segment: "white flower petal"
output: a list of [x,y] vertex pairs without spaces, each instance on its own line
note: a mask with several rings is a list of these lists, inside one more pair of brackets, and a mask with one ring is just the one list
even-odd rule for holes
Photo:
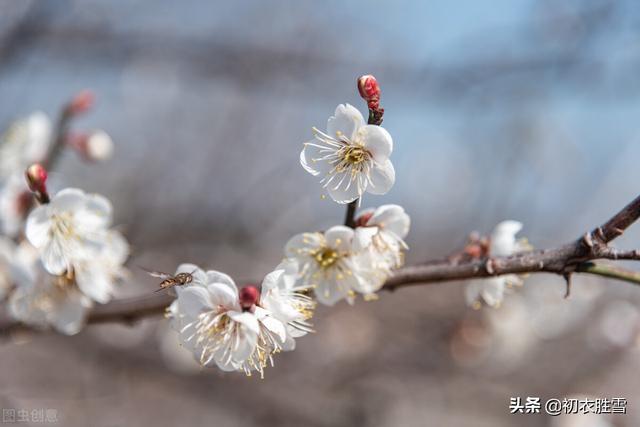
[[403,239],[407,236],[410,226],[410,219],[401,206],[392,204],[387,205],[383,205],[378,208],[370,219],[370,223],[379,225],[386,230],[391,232],[401,239]]
[[209,284],[215,283],[222,284],[228,287],[231,291],[233,293],[237,296],[238,292],[237,287],[235,283],[231,277],[224,273],[217,271],[213,270],[209,270],[206,272],[207,280]]
[[176,292],[178,296],[178,308],[180,313],[195,317],[202,312],[214,307],[211,296],[206,288],[197,286],[191,286],[187,287],[177,287]]
[[121,265],[125,263],[130,254],[130,249],[129,244],[123,235],[119,232],[111,229],[107,234],[106,241],[107,245],[105,248],[105,252],[104,256],[109,260],[109,262],[115,265]]
[[279,279],[278,284],[280,286],[284,289],[291,289],[295,286],[299,273],[300,269],[300,265],[299,261],[295,258],[285,258],[281,263],[276,266],[275,270],[283,270],[282,274]]
[[359,129],[363,136],[363,145],[372,155],[375,161],[379,163],[383,163],[387,161],[393,149],[393,143],[391,135],[389,134],[387,130],[379,126],[373,125],[367,125]]
[[[361,191],[355,181],[349,184],[349,172],[338,173],[335,179],[335,182],[342,183],[338,188],[331,184],[326,188],[329,195],[336,203],[345,204],[352,202],[361,196]],[[346,175],[347,177],[343,181],[342,177]]]
[[112,206],[108,199],[100,195],[94,194],[85,195],[84,205],[82,209],[78,209],[75,214],[74,220],[82,229],[89,230],[103,229],[108,227],[111,223],[112,215]]
[[375,163],[375,164],[371,171],[371,181],[369,186],[367,187],[367,191],[372,194],[381,195],[386,194],[392,187],[395,181],[395,170],[390,160],[388,160],[381,164]]
[[378,233],[378,227],[372,226],[370,227],[358,227],[355,229],[355,233],[353,241],[353,249],[356,251],[361,251],[367,248],[371,245],[373,237]]
[[324,234],[326,243],[329,247],[337,250],[341,252],[347,252],[351,250],[353,237],[354,237],[354,231],[352,228],[340,225],[329,228]]
[[46,245],[50,239],[50,217],[48,211],[48,207],[45,205],[41,205],[32,210],[28,217],[25,230],[25,235],[30,243],[37,248],[40,248]]
[[327,125],[327,134],[332,137],[338,139],[342,136],[352,140],[356,131],[360,128],[365,125],[365,121],[359,110],[349,104],[340,104],[337,107],[333,116],[329,118]]
[[289,257],[297,257],[307,250],[317,248],[321,246],[324,240],[323,236],[319,233],[301,233],[296,235],[295,235],[289,240],[285,246],[285,255]]
[[482,296],[486,303],[490,306],[495,307],[499,305],[502,301],[504,296],[505,284],[504,278],[500,277],[493,277],[485,279],[483,284],[482,291]]
[[74,188],[67,188],[58,192],[50,201],[49,206],[54,210],[58,212],[69,211],[75,211],[85,207],[86,193],[80,189]]
[[207,286],[207,289],[210,295],[211,301],[214,306],[220,306],[224,307],[228,309],[239,309],[238,295],[229,285],[222,283],[212,283]]
[[[232,360],[227,363],[223,363],[219,360],[215,360],[211,363],[215,363],[218,368],[225,372],[231,372],[239,370],[240,367],[238,363]],[[205,366],[209,366],[212,364],[210,363]],[[196,359],[198,361],[197,356]]]
[[73,335],[79,333],[85,323],[88,311],[90,305],[86,299],[78,292],[69,292],[68,297],[59,301],[59,304],[54,306],[53,310],[49,314],[49,321],[57,331],[67,335]]
[[[285,351],[291,351],[295,350],[296,346],[296,344],[295,337],[290,334],[288,334],[286,338],[286,339],[282,345],[282,350]],[[291,328],[293,331],[297,331],[295,329]]]
[[69,268],[70,264],[68,255],[64,248],[60,243],[58,239],[52,239],[41,251],[41,257],[44,268],[50,273],[54,275],[60,275],[66,272]]
[[500,223],[495,227],[491,235],[490,246],[490,252],[492,256],[508,256],[514,254],[516,247],[516,238],[515,236],[523,227],[522,223],[516,221],[508,220]]
[[332,306],[339,301],[346,298],[349,294],[350,291],[356,283],[352,277],[348,276],[344,276],[340,281],[334,277],[320,281],[320,282],[315,290],[316,299],[322,304]]
[[305,170],[315,176],[322,175],[326,175],[333,167],[327,160],[320,160],[328,154],[327,149],[319,147],[317,141],[312,141],[305,143],[300,155],[300,162]]
[[262,283],[261,288],[263,292],[273,289],[278,289],[278,284],[283,275],[285,271],[282,269],[276,269],[265,276]]
[[238,333],[238,339],[236,347],[232,349],[232,357],[235,362],[242,362],[250,356],[255,348],[260,329],[259,322],[253,314],[248,312],[239,312],[231,311],[227,313],[231,319],[239,324]]
[[467,304],[471,306],[476,302],[480,300],[481,296],[482,288],[482,280],[471,280],[467,285],[465,289],[465,297]]
[[86,263],[79,268],[74,268],[76,282],[81,292],[91,299],[99,303],[104,304],[111,300],[114,284],[113,279],[108,271],[100,265],[91,265],[91,263]]
[[282,345],[285,342],[287,334],[286,328],[284,323],[278,320],[268,311],[260,307],[256,307],[254,314],[259,321],[266,329],[278,338],[278,344]]

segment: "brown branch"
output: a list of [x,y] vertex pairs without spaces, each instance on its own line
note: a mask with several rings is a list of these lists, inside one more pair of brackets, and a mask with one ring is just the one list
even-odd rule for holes
[[[571,243],[552,249],[525,252],[507,257],[498,257],[460,262],[448,258],[396,270],[383,286],[384,290],[392,291],[398,288],[407,286],[512,274],[547,272],[562,275],[570,284],[570,276],[575,273],[584,273],[622,280],[640,285],[640,273],[621,268],[592,262],[599,259],[618,260],[640,260],[640,250],[624,251],[609,247],[608,243],[620,235],[640,217],[640,197],[638,197],[604,224]],[[130,323],[149,316],[161,314],[172,301],[169,295],[151,296],[115,301],[95,309],[88,315],[88,323],[121,322]],[[15,321],[0,321],[0,337],[26,328]]]
[[546,272],[561,275],[570,283],[570,275],[577,272],[592,274],[640,284],[640,274],[629,270],[592,263],[598,259],[621,260],[640,260],[640,250],[625,251],[610,247],[608,243],[620,235],[640,217],[640,195],[601,226],[573,242],[553,249],[525,252],[508,257],[491,258],[457,264],[447,261],[433,262],[423,265],[407,267],[397,271],[387,282],[384,287],[390,290],[409,285],[495,276],[507,274]]
[[167,294],[150,296],[132,298],[115,301],[112,303],[96,307],[90,314],[88,318],[88,323],[104,323],[115,322],[134,323],[142,318],[150,316],[164,314],[165,310],[173,301],[173,297]]
[[591,234],[600,238],[601,238],[603,243],[607,243],[619,236],[632,224],[640,217],[640,196],[638,196],[613,217],[600,227],[593,230]]

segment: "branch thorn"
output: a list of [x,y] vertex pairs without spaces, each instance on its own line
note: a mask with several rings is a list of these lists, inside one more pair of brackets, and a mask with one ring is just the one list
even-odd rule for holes
[[571,286],[572,282],[571,281],[571,275],[573,274],[568,272],[563,274],[566,284],[566,291],[564,297],[566,299],[568,299],[570,295],[571,291]]

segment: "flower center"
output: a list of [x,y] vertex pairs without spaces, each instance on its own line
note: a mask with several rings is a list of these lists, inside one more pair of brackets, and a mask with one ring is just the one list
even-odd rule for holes
[[356,165],[361,163],[367,160],[369,153],[362,147],[358,145],[347,145],[343,150],[342,155],[343,161],[349,164]]
[[67,290],[72,288],[76,286],[75,275],[72,269],[61,275],[56,276],[52,279],[55,286],[61,290]]
[[340,258],[339,254],[336,250],[326,247],[324,247],[319,249],[315,252],[312,255],[322,269],[327,269],[333,266]]
[[51,220],[52,226],[51,224],[50,235],[57,235],[69,239],[75,235],[71,213],[65,212],[64,213],[52,215]]

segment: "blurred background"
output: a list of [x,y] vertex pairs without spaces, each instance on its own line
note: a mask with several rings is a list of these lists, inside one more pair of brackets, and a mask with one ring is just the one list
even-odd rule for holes
[[[79,90],[90,87],[97,95],[97,107],[75,127],[107,129],[117,145],[112,161],[88,165],[68,151],[52,174],[56,187],[76,186],[108,196],[115,205],[116,221],[132,243],[131,280],[119,289],[122,298],[151,292],[158,284],[135,266],[171,271],[184,260],[227,272],[241,282],[259,279],[281,260],[283,244],[295,233],[326,228],[343,220],[344,208],[320,197],[320,186],[297,163],[302,142],[311,138],[311,126],[323,128],[338,103],[349,102],[364,111],[355,86],[357,75],[373,73],[382,85],[386,127],[395,139],[396,186],[384,197],[366,196],[363,207],[398,202],[412,215],[408,264],[446,255],[463,245],[469,231],[487,233],[503,218],[523,221],[523,233],[536,248],[550,247],[574,238],[601,223],[640,192],[640,3],[633,1],[408,1],[152,1],[0,0],[0,124],[40,109],[55,117],[61,104]],[[59,425],[70,426],[375,426],[504,426],[599,427],[640,425],[640,290],[630,284],[575,276],[571,299],[565,300],[562,278],[535,274],[498,309],[472,310],[465,305],[463,282],[421,286],[382,295],[380,301],[320,308],[315,322],[317,333],[300,340],[296,352],[279,355],[264,380],[200,369],[181,351],[163,319],[151,319],[132,325],[95,325],[72,337],[44,335],[0,343],[0,408],[56,408]],[[628,398],[628,415],[581,416],[509,415],[509,398],[620,397]],[[634,226],[616,244],[639,248],[640,226]]]

